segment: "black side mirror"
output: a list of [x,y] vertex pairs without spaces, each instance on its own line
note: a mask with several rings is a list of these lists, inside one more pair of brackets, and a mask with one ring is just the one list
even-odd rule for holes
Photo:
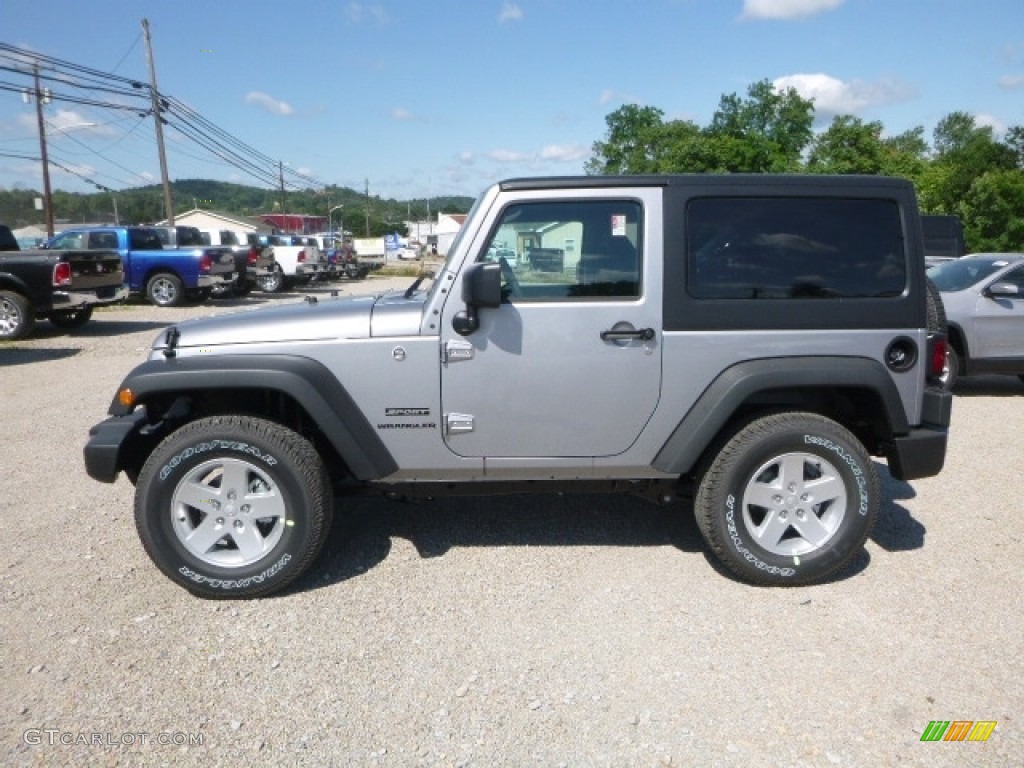
[[498,308],[501,303],[501,268],[499,263],[493,262],[475,263],[467,269],[462,282],[462,297],[467,309],[458,313],[453,319],[453,328],[458,335],[466,336],[476,331],[480,327],[476,311],[481,308]]

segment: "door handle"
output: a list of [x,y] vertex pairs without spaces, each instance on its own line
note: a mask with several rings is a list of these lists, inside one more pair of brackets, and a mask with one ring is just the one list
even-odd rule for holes
[[655,338],[656,334],[654,328],[643,328],[641,329],[615,329],[605,330],[600,333],[600,338],[605,341],[636,340],[650,341]]

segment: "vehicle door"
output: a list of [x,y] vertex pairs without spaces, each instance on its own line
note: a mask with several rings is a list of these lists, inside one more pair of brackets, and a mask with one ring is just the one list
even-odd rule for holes
[[[503,274],[501,306],[478,311],[479,329],[464,337],[454,332],[451,318],[466,307],[456,295],[446,302],[442,324],[442,402],[446,445],[459,456],[500,458],[613,456],[623,453],[634,443],[657,406],[661,385],[661,271],[660,190],[652,189],[556,192],[540,202],[526,193],[509,193],[504,204],[491,213],[466,262],[498,261]],[[544,248],[562,252],[562,270],[534,270],[524,255],[527,248]],[[514,261],[504,254],[515,251]]]
[[[980,297],[976,306],[975,326],[977,333],[977,345],[973,357],[989,359],[1000,358],[1024,358],[1024,261],[1015,268],[990,281]],[[1018,292],[1017,296],[989,296],[988,291],[995,283],[1007,283],[1017,286]]]

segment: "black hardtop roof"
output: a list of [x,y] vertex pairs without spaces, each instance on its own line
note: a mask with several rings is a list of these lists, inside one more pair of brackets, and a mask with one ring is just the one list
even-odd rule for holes
[[854,190],[859,189],[913,189],[912,183],[908,179],[871,175],[769,174],[658,174],[654,175],[602,175],[511,178],[498,183],[502,190],[532,190],[578,188],[639,187],[704,186],[717,188],[728,187],[776,187],[799,186],[805,188]]

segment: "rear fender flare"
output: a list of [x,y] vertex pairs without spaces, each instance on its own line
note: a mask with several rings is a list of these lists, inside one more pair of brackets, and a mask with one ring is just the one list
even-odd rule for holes
[[804,390],[836,388],[869,390],[878,394],[884,406],[890,431],[894,434],[905,434],[910,430],[899,393],[889,373],[880,362],[868,358],[829,356],[820,357],[760,359],[736,364],[722,372],[706,389],[676,427],[655,458],[653,466],[660,471],[680,475],[691,471],[709,445],[713,442],[736,412],[753,396],[775,390]]

